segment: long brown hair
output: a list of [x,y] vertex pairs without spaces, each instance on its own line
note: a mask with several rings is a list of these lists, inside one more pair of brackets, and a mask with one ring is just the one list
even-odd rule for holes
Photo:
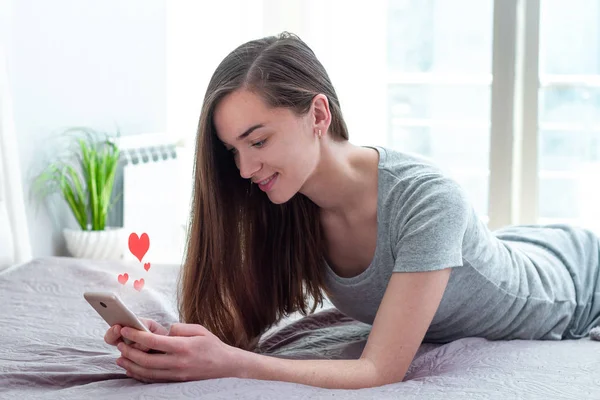
[[201,324],[227,344],[250,350],[254,349],[262,333],[283,317],[297,311],[306,316],[310,296],[314,301],[311,313],[323,302],[324,278],[324,237],[320,222],[318,207],[304,195],[298,194],[284,204],[273,204],[265,194],[240,175],[232,156],[217,139],[213,118],[215,107],[225,96],[239,89],[250,90],[264,100],[269,107],[287,107],[299,116],[309,111],[314,96],[321,93],[327,96],[332,120],[327,134],[335,140],[348,140],[348,134],[336,93],[324,68],[310,48],[294,34],[284,32],[278,35],[250,41],[236,48],[221,62],[210,80],[201,111],[197,135],[191,212],[185,260],[179,279],[178,299],[180,318],[183,322]]

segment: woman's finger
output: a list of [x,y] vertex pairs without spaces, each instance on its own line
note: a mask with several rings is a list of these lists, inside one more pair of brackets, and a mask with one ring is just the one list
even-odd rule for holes
[[178,369],[179,365],[179,362],[177,358],[171,355],[161,354],[151,354],[139,350],[125,344],[120,344],[118,347],[122,357],[127,359],[142,367],[149,369]]
[[159,335],[126,327],[122,329],[121,333],[124,338],[143,345],[149,348],[167,353],[174,353],[180,351],[181,347],[180,338],[161,335]]
[[104,339],[107,344],[115,346],[121,341],[122,341],[121,336],[120,329],[121,329],[120,325],[115,325],[110,328],[110,330],[109,328],[105,334]]
[[195,324],[175,323],[171,325],[169,332],[169,336],[203,336],[208,334],[209,332],[202,326]]
[[148,352],[150,349],[147,347],[138,343],[134,343],[130,346],[132,347],[139,350],[144,352]]
[[143,383],[155,383],[151,381],[143,378],[127,370],[126,371],[126,376],[128,376],[128,377],[139,381]]
[[163,335],[166,335],[168,332],[166,328],[159,324],[155,321],[151,319],[141,318],[139,318],[147,327],[152,333]]
[[[118,325],[115,325],[109,329],[105,334],[104,339],[107,344],[111,345],[116,346],[120,343],[124,343],[120,330],[122,328]],[[146,352],[150,350],[149,348],[138,343],[132,343],[131,346],[142,351]]]
[[118,358],[118,365],[123,368],[133,376],[136,376],[135,380],[136,379],[144,381],[161,381],[166,382],[171,381],[175,381],[179,380],[176,376],[173,370],[163,369],[155,369],[147,368],[143,367],[128,359],[124,357]]

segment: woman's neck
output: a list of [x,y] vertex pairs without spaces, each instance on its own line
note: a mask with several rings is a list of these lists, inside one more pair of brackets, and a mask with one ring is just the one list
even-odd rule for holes
[[378,182],[378,167],[379,155],[375,149],[357,146],[347,141],[339,142],[328,140],[323,142],[321,149],[321,158],[315,170],[303,187],[300,192],[307,196],[322,209],[322,213],[332,216],[340,217],[347,220],[353,220],[363,214],[366,204],[372,204],[374,199],[376,205]]

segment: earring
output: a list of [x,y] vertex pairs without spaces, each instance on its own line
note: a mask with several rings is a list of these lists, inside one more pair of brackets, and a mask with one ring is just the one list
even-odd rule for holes
[[318,136],[319,138],[323,136],[322,135],[321,130],[318,130]]

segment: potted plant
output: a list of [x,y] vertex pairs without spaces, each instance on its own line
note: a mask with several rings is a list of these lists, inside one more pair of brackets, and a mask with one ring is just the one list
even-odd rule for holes
[[107,135],[103,138],[100,133],[90,128],[80,127],[68,129],[65,133],[84,133],[72,136],[68,142],[72,148],[66,159],[57,159],[49,163],[35,179],[33,189],[44,196],[57,192],[67,204],[79,227],[78,229],[64,228],[63,233],[68,250],[72,256],[80,258],[119,260],[123,258],[125,247],[125,237],[123,228],[106,226],[108,214],[118,197],[111,201],[115,177],[120,159],[120,152],[117,144]]

